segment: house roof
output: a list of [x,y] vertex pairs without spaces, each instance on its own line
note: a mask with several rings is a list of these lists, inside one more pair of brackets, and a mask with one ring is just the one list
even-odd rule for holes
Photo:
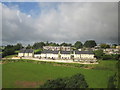
[[21,48],[20,53],[33,53],[34,50],[32,49],[22,49]]
[[53,51],[49,50],[45,50],[40,53],[42,53],[47,54],[45,53],[57,54],[58,54],[59,51]]
[[71,54],[71,51],[60,51],[61,54]]
[[75,51],[75,54],[95,54],[91,51]]

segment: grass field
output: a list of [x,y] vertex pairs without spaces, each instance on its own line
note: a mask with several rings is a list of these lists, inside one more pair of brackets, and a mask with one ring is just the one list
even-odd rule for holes
[[36,64],[32,63],[20,62],[11,63],[3,64],[2,67],[3,71],[2,72],[3,78],[2,85],[3,83],[3,88],[22,88],[22,87],[26,88],[31,87],[29,88],[40,87],[38,86],[44,84],[45,81],[49,79],[54,79],[58,78],[67,77],[71,76],[77,73],[80,73],[84,75],[87,82],[89,86],[89,88],[105,88],[107,87],[108,77],[113,75],[115,73],[116,69],[115,67],[116,61],[101,61],[100,64],[96,65],[86,65],[86,67],[96,67],[93,69],[86,69],[73,67],[59,66],[51,64]]
[[11,58],[17,56],[17,54],[13,54],[15,55],[9,55],[4,58]]

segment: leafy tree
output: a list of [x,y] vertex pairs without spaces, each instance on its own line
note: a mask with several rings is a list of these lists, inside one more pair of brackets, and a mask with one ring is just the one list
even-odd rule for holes
[[120,56],[120,54],[112,54],[110,55],[103,55],[102,58],[104,60],[119,60]]
[[91,48],[97,45],[95,41],[93,40],[87,40],[84,44],[85,47],[90,48]]
[[77,41],[74,45],[75,48],[78,49],[83,47],[83,44],[79,41]]
[[18,43],[14,46],[15,50],[19,50],[23,48],[22,44],[20,43]]
[[4,49],[9,49],[15,47],[12,45],[7,45],[7,47],[6,45]]
[[12,55],[16,53],[15,52],[14,48],[8,48],[10,49],[5,49],[2,54],[2,57],[4,57],[8,55]]
[[60,45],[52,42],[51,43],[50,41],[49,46],[58,46]]
[[41,88],[87,88],[88,86],[83,75],[81,74],[77,74],[69,78],[61,78],[54,80],[49,80],[43,85],[39,87]]
[[95,52],[94,50],[95,56],[97,59],[102,59],[103,54],[104,56],[103,50],[96,50]]
[[27,45],[26,49],[31,49],[32,47],[29,43],[28,46]]
[[106,44],[100,44],[100,47],[106,49],[106,48],[110,48],[110,45]]
[[108,84],[108,88],[117,88],[118,87],[116,83],[115,83],[117,80],[117,73],[113,74],[115,75],[109,77]]
[[43,42],[36,42],[38,43],[34,43],[33,48],[35,49],[39,49],[43,48],[44,45],[45,47],[45,43]]
[[111,60],[113,57],[110,55],[103,55],[102,58],[104,60]]
[[72,44],[68,43],[64,43],[66,42],[62,43],[61,42],[60,46],[72,46]]

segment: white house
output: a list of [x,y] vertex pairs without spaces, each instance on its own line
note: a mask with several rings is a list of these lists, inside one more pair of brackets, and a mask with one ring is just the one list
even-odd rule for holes
[[72,49],[72,47],[68,46],[43,46],[43,49],[46,50],[58,51],[62,50],[63,51],[71,51]]
[[34,50],[30,49],[24,49],[20,50],[20,52],[18,53],[18,57],[33,57],[34,55]]
[[63,59],[71,59],[71,56],[72,52],[70,51],[60,51],[60,58]]
[[93,52],[89,51],[74,51],[74,58],[77,59],[95,59],[94,54]]
[[91,62],[92,61],[94,61],[92,62],[97,61],[95,57],[94,58],[94,53],[90,51],[74,51],[74,60],[85,61],[89,62],[87,61]]
[[54,59],[58,59],[59,57],[59,51],[55,51],[45,50],[41,52],[41,58]]
[[34,54],[34,57],[37,58],[41,58],[41,54]]

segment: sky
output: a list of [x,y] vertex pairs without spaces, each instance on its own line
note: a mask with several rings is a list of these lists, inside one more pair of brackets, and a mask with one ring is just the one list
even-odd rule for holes
[[25,44],[33,44],[34,42],[38,42],[42,41],[47,42],[45,41],[61,43],[64,42],[70,43],[74,43],[77,41],[85,42],[87,40],[94,40],[98,43],[118,43],[118,3],[116,2],[3,2],[5,3],[0,3],[0,6],[2,6],[2,10],[1,8],[0,10],[2,13],[2,43],[3,45],[20,43]]

